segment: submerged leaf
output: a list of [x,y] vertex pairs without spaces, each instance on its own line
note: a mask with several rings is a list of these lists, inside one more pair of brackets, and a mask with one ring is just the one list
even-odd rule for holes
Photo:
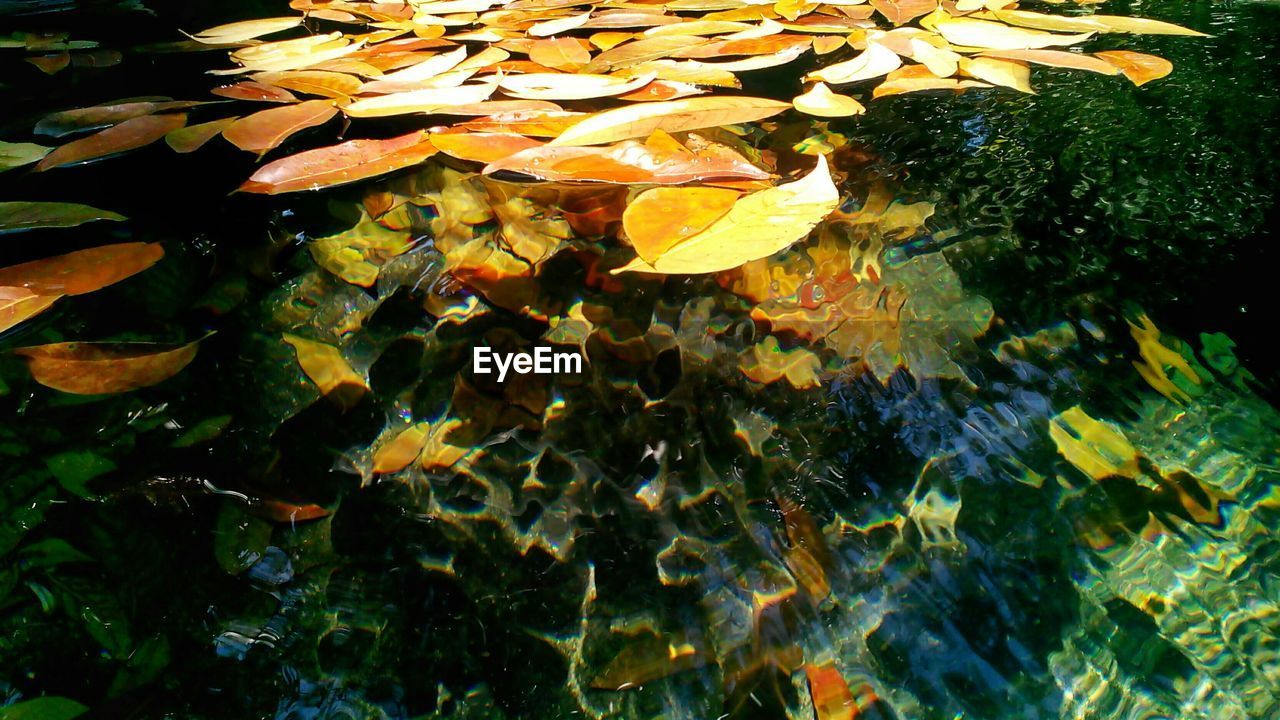
[[784,379],[797,390],[821,385],[819,377],[822,371],[821,362],[813,352],[803,348],[797,348],[790,350],[782,350],[776,337],[770,335],[762,342],[754,345],[739,360],[740,370],[746,377],[756,382],[768,384]]
[[625,209],[622,220],[627,237],[641,259],[648,263],[653,263],[673,246],[705,229],[728,212],[741,195],[738,191],[722,188],[684,187],[678,188],[655,188],[638,195]]
[[343,408],[349,408],[357,404],[369,389],[366,380],[354,370],[344,357],[338,347],[286,333],[282,339],[295,349],[299,365],[308,378],[318,387],[321,393]]
[[127,219],[122,215],[81,204],[71,203],[15,201],[17,202],[0,202],[0,233],[40,228],[68,228],[95,221],[123,221]]
[[175,375],[188,365],[197,353],[199,340],[176,348],[149,343],[113,343],[67,342],[15,349],[14,353],[26,357],[32,377],[41,385],[67,393],[89,395],[122,393],[157,384]]
[[728,147],[711,144],[696,152],[671,141],[674,148],[629,140],[602,147],[559,147],[548,145],[532,147],[491,163],[484,168],[485,174],[506,170],[554,181],[587,181],[636,184],[640,183],[677,184],[702,180],[766,179],[771,176]]

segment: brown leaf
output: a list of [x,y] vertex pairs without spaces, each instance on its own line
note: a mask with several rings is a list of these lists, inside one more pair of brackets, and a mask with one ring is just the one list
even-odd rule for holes
[[165,137],[166,144],[176,152],[183,154],[193,152],[198,149],[238,120],[238,117],[234,116],[199,124],[188,126],[169,132]]
[[58,147],[35,165],[35,171],[43,171],[60,166],[88,161],[142,147],[161,139],[168,133],[186,124],[186,114],[165,114],[139,117],[127,120],[117,125],[90,136]]
[[160,112],[185,109],[205,103],[192,101],[138,100],[136,101],[117,102],[57,112],[45,116],[35,125],[34,132],[41,135],[59,137],[73,133],[105,128],[127,120]]
[[215,95],[231,99],[275,103],[293,103],[298,102],[298,98],[288,91],[282,88],[254,81],[243,81],[236,84],[214,88],[210,92]]
[[304,129],[321,125],[335,116],[339,111],[332,100],[310,100],[301,103],[263,110],[235,122],[223,132],[223,138],[243,151],[264,153],[277,147],[294,134]]
[[272,162],[258,170],[238,191],[271,194],[316,189],[355,182],[418,164],[437,152],[425,131],[416,131],[405,135],[383,140],[360,139],[304,152]]
[[77,295],[92,292],[127,278],[152,266],[165,254],[159,243],[134,242],[96,247],[0,269],[0,286],[22,287],[42,295]]
[[175,375],[194,359],[198,349],[198,341],[174,348],[150,343],[111,343],[67,342],[15,349],[13,353],[26,357],[31,375],[40,385],[71,394],[90,395],[122,393],[157,384]]

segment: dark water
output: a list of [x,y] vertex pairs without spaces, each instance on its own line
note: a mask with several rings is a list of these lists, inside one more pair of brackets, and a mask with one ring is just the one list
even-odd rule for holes
[[[1109,12],[1156,17],[1210,32],[1213,38],[1124,37],[1123,46],[1172,59],[1174,74],[1138,89],[1109,77],[1037,69],[1037,96],[995,92],[877,100],[865,116],[829,126],[848,137],[860,183],[892,182],[900,199],[937,205],[924,231],[884,250],[883,269],[906,285],[920,318],[902,352],[938,373],[840,374],[817,390],[748,386],[736,367],[737,342],[754,331],[710,283],[677,282],[604,296],[574,261],[547,272],[543,295],[564,307],[579,299],[609,307],[617,320],[590,342],[591,380],[512,390],[479,385],[461,399],[456,381],[477,338],[535,338],[546,328],[498,308],[458,326],[424,315],[419,291],[441,274],[429,243],[407,256],[369,293],[334,280],[314,263],[305,242],[336,231],[365,187],[274,198],[226,194],[253,170],[244,154],[211,145],[195,159],[155,147],[85,168],[0,176],[3,198],[78,201],[124,213],[131,221],[0,237],[0,266],[127,238],[163,242],[166,258],[148,273],[58,308],[0,338],[0,350],[68,339],[204,340],[197,360],[174,380],[134,394],[79,400],[38,388],[16,356],[0,354],[0,697],[15,701],[56,694],[87,705],[93,718],[812,718],[805,665],[838,667],[864,718],[1271,718],[1280,714],[1280,603],[1272,330],[1280,8],[1272,3],[1138,2],[1106,6]],[[204,97],[222,53],[159,56],[130,52],[121,66],[44,77],[16,56],[2,56],[6,99],[0,138],[19,142],[44,112],[140,94]],[[462,407],[496,417],[459,443],[472,451],[464,470],[375,479],[354,472],[392,428]],[[157,15],[113,14],[106,8],[3,25],[64,27],[122,49],[233,19],[283,14],[280,4],[151,4]],[[350,355],[368,366],[372,392],[346,411],[317,399],[280,333],[351,326]],[[1141,328],[1156,327],[1191,368],[1158,388],[1139,374]],[[333,511],[303,523],[263,519],[266,501]],[[791,97],[795,80],[774,74],[745,91]],[[673,340],[638,352],[630,326]],[[708,345],[708,328],[730,328]]]

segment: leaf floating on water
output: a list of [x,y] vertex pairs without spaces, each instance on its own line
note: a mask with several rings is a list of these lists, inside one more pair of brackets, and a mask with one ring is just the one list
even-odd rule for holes
[[1012,27],[996,22],[966,18],[950,18],[936,23],[937,31],[949,42],[956,46],[1001,50],[1031,49],[1074,45],[1089,39],[1093,36],[1095,32],[1087,32],[1071,35],[1059,35],[1051,33]]
[[165,135],[165,143],[176,152],[184,154],[196,151],[214,137],[220,134],[240,118],[234,116],[195,125],[191,125],[171,131]]
[[355,406],[369,389],[366,380],[351,367],[338,347],[286,333],[282,339],[295,349],[299,365],[305,374],[319,389],[321,393],[341,407],[348,409]]
[[1044,49],[1022,50],[986,51],[981,53],[981,57],[993,57],[1014,60],[1021,60],[1037,64],[1055,67],[1084,70],[1106,75],[1119,75],[1119,69],[1110,63],[1093,56],[1073,52]]
[[199,42],[210,44],[228,44],[242,42],[300,26],[303,20],[302,16],[283,17],[256,19],[226,24],[210,28],[190,36]]
[[164,251],[160,244],[135,242],[96,247],[0,269],[0,286],[23,287],[42,295],[77,295],[92,292],[125,279],[152,266],[163,257]]
[[648,263],[653,263],[673,246],[708,227],[727,213],[741,196],[738,191],[721,188],[690,187],[686,188],[655,188],[641,193],[627,206],[622,219],[624,231],[640,258]]
[[0,202],[0,233],[42,228],[68,228],[95,221],[123,221],[127,219],[122,215],[81,204],[71,203],[15,201],[17,202]]
[[61,146],[50,153],[34,167],[36,171],[43,171],[60,166],[84,162],[142,147],[161,139],[168,133],[186,124],[186,114],[165,114],[139,117],[131,119],[93,135]]
[[1165,77],[1172,72],[1173,67],[1170,62],[1157,56],[1136,52],[1119,50],[1098,52],[1095,56],[1114,66],[1137,86]]
[[416,90],[360,99],[344,107],[343,111],[350,117],[383,117],[406,114],[433,114],[450,108],[475,104],[487,100],[497,88],[496,83],[489,83],[466,85],[450,88]]
[[927,15],[935,10],[937,6],[937,0],[870,0],[870,4],[883,16],[895,25],[902,25],[918,17]]
[[630,79],[612,76],[581,73],[530,73],[510,76],[500,81],[499,86],[507,96],[524,99],[559,100],[581,100],[622,95],[639,89],[649,84],[654,78],[653,74],[643,75]]
[[756,382],[768,384],[784,379],[797,390],[821,385],[819,377],[822,371],[822,364],[816,354],[804,348],[795,348],[791,350],[782,350],[776,337],[770,335],[747,351],[739,361],[739,367],[744,376]]
[[517,134],[506,133],[432,132],[431,142],[442,153],[464,160],[487,163],[501,160],[527,149],[542,145],[543,142]]
[[650,264],[641,259],[612,272],[638,271],[668,274],[699,274],[731,269],[760,258],[771,256],[807,236],[814,227],[838,206],[839,194],[830,176],[825,157],[819,156],[815,169],[802,179],[743,197],[723,216],[704,230],[677,243],[660,255]]
[[965,74],[992,84],[1011,88],[1026,93],[1035,94],[1030,85],[1030,69],[1024,61],[989,57],[961,58],[958,68]]
[[0,334],[45,311],[63,296],[58,294],[48,295],[37,294],[25,288],[0,286]]
[[656,130],[672,133],[753,121],[773,116],[790,107],[789,103],[759,98],[734,96],[726,97],[691,98],[680,100],[626,106],[591,115],[568,128],[551,142],[551,146],[578,145],[594,145],[647,136]]
[[353,140],[333,146],[307,151],[272,162],[258,170],[238,191],[271,194],[317,189],[355,182],[419,164],[436,152],[425,131],[417,131],[385,140]]
[[899,56],[880,43],[868,42],[865,51],[851,60],[831,65],[806,75],[804,80],[816,80],[836,84],[851,83],[883,76],[901,67],[901,60]]
[[157,384],[174,376],[187,366],[197,353],[199,340],[177,348],[149,343],[115,343],[67,342],[15,349],[13,353],[26,357],[32,377],[41,385],[70,394],[93,395],[122,393]]
[[987,88],[992,86],[987,83],[974,80],[958,80],[954,78],[941,78],[935,75],[924,65],[912,65],[903,67],[889,74],[883,82],[873,90],[873,99],[893,95],[934,90],[948,90],[959,91],[969,88]]
[[12,143],[0,141],[0,172],[24,166],[38,161],[48,154],[52,148],[32,143]]
[[117,102],[57,112],[45,116],[35,125],[34,133],[55,137],[61,137],[73,133],[106,128],[134,118],[150,115],[155,113],[186,109],[205,104],[201,102],[191,101],[140,100],[136,101]]
[[271,103],[295,103],[300,100],[288,90],[254,81],[245,81],[235,84],[218,87],[211,90],[211,94],[229,99]]
[[527,149],[491,163],[484,168],[485,174],[508,170],[547,180],[567,182],[586,181],[631,184],[679,184],[696,181],[748,179],[763,180],[771,176],[728,147],[711,144],[697,152],[671,141],[674,148],[629,140],[603,147],[559,147],[544,145]]
[[847,117],[867,112],[866,108],[854,98],[847,96],[833,93],[825,83],[819,81],[811,90],[793,99],[792,104],[799,111],[818,117]]
[[301,93],[336,99],[344,99],[358,93],[363,83],[359,78],[345,73],[319,70],[299,70],[280,72],[266,72],[253,75],[252,79],[259,83]]
[[264,153],[277,147],[294,134],[308,128],[322,125],[339,112],[332,100],[310,100],[301,103],[260,111],[237,121],[229,126],[223,133],[223,138],[240,149],[250,152]]

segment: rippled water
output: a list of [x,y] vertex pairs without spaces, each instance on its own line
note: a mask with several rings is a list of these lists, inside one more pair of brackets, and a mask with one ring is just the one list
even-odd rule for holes
[[[5,350],[43,335],[183,338],[214,329],[196,362],[173,382],[143,393],[77,403],[38,391],[12,356],[0,357],[0,553],[0,697],[72,696],[103,718],[812,718],[824,692],[852,696],[855,718],[1271,718],[1280,716],[1280,545],[1272,310],[1280,9],[1275,3],[1160,2],[1108,4],[1108,12],[1156,17],[1212,32],[1212,39],[1125,38],[1125,46],[1171,58],[1174,74],[1138,89],[1109,77],[1038,71],[1038,96],[998,92],[877,100],[863,118],[831,123],[860,188],[889,186],[900,203],[931,201],[937,210],[920,232],[887,243],[875,276],[909,311],[895,340],[921,379],[883,360],[874,373],[841,373],[818,389],[746,383],[736,357],[759,333],[747,303],[705,280],[613,290],[577,258],[565,257],[531,293],[550,308],[584,301],[599,331],[583,343],[594,363],[584,379],[502,386],[460,380],[473,341],[518,342],[545,329],[496,307],[462,323],[423,309],[423,290],[445,282],[431,242],[395,260],[369,293],[321,270],[302,242],[340,230],[361,197],[391,186],[424,198],[403,221],[426,238],[458,207],[437,193],[465,184],[439,169],[321,196],[226,197],[250,166],[229,150],[196,166],[157,150],[55,176],[0,177],[4,197],[33,199],[59,192],[133,217],[126,229],[89,227],[56,241],[72,247],[123,237],[163,241],[167,260],[150,272],[0,338]],[[53,79],[15,76],[4,136],[49,110],[130,95],[184,92],[213,59],[143,56],[94,75]],[[351,333],[351,356],[369,368],[373,392],[349,410],[320,402],[279,336],[301,330]],[[466,467],[375,479],[367,470],[373,450],[411,419],[461,417]],[[272,2],[227,9],[162,6],[150,21],[101,20],[113,35],[138,43],[230,19],[274,14]],[[90,453],[112,464],[86,487],[51,478],[69,453]],[[777,263],[824,289],[821,255],[795,249]],[[867,346],[878,325],[857,314],[831,342]],[[3,266],[49,253],[25,237],[2,240]],[[294,523],[265,509],[266,500],[333,513]],[[747,92],[787,94],[794,80],[773,74]],[[884,240],[853,228],[829,240],[842,248]],[[61,549],[34,543],[58,540],[88,557],[48,562]],[[777,287],[758,306],[789,301]]]

